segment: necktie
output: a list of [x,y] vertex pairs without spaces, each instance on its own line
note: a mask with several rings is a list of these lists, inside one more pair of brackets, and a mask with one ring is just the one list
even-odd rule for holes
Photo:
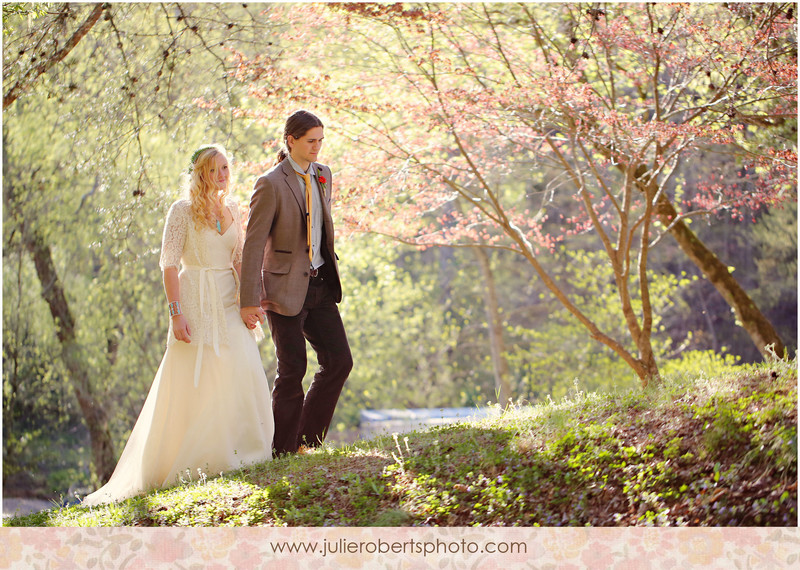
[[305,183],[306,210],[307,230],[307,240],[309,259],[310,263],[313,259],[312,244],[312,240],[311,238],[312,232],[311,228],[312,224],[312,189],[310,175],[298,172],[297,174],[303,178]]

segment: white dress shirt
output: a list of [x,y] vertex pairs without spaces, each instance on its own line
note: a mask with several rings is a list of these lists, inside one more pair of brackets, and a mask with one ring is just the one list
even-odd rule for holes
[[311,246],[313,254],[311,265],[312,269],[317,269],[325,263],[321,250],[321,246],[323,222],[322,202],[320,190],[317,178],[317,169],[314,168],[314,163],[310,164],[308,170],[304,171],[290,156],[287,158],[295,171],[301,188],[305,191],[305,181],[299,173],[311,174],[312,199],[311,234]]

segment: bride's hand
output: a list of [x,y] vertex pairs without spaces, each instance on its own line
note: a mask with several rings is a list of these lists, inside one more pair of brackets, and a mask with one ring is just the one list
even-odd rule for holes
[[173,332],[176,339],[187,343],[191,343],[191,331],[186,318],[181,314],[173,317]]
[[265,319],[264,313],[261,307],[242,307],[240,310],[240,315],[244,323],[249,329],[253,329],[258,325],[262,323]]

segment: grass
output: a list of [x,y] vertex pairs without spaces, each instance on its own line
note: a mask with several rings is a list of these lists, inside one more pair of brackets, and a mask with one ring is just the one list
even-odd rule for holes
[[742,369],[727,376],[668,379],[650,390],[600,395],[577,392],[562,401],[511,410],[492,419],[373,439],[340,448],[326,447],[209,479],[202,479],[104,507],[71,506],[8,520],[10,526],[647,526],[797,526],[797,362],[778,361]]

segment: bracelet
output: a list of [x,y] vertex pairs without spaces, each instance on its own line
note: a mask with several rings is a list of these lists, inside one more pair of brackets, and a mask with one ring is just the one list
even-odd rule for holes
[[178,316],[178,315],[182,314],[179,301],[175,301],[170,303],[168,305],[170,317]]

